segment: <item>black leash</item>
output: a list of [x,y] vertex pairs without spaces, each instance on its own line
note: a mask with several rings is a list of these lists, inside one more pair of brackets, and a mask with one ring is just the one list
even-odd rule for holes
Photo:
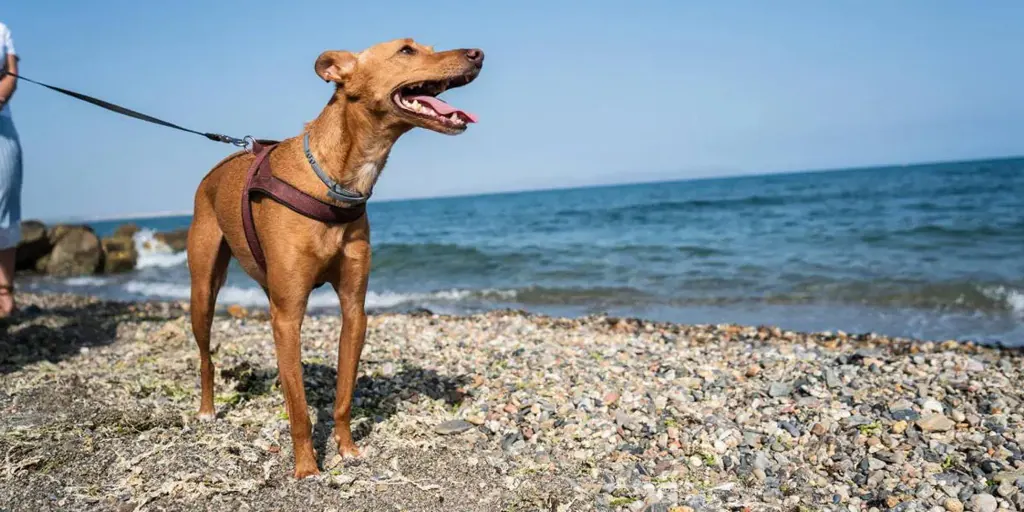
[[202,132],[183,127],[121,106],[83,94],[33,80],[17,74],[4,71],[2,74],[11,76],[75,98],[126,116],[201,136],[213,141],[225,143],[244,148],[248,147],[253,139],[250,135],[242,138],[236,138],[221,134]]

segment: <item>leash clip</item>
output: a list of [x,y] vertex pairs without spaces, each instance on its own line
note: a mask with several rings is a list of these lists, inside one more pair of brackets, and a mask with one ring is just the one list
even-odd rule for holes
[[241,147],[245,150],[244,151],[252,154],[256,143],[256,139],[250,135],[245,135],[240,141],[240,143],[234,144]]

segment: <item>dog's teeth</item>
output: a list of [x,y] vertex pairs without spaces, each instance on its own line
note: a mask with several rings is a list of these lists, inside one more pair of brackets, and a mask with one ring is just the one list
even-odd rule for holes
[[457,114],[453,112],[449,117],[450,120],[456,122],[460,121],[460,120]]
[[421,106],[417,100],[413,100],[410,105],[413,109],[420,110],[421,108]]

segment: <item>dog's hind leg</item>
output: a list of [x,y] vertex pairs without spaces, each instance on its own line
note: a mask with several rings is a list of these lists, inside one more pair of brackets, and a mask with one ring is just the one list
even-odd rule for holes
[[225,280],[231,253],[218,224],[212,205],[205,201],[201,195],[197,195],[195,212],[189,229],[187,243],[187,257],[191,283],[191,321],[200,355],[201,399],[198,416],[200,420],[208,421],[216,418],[213,399],[213,378],[214,370],[210,353],[210,342],[212,321],[218,292]]

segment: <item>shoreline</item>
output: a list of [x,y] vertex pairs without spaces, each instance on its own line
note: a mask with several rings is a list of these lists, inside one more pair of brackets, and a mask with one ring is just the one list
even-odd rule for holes
[[358,445],[368,454],[359,462],[337,464],[329,438],[339,326],[337,315],[307,316],[302,329],[304,372],[322,475],[299,483],[291,478],[290,442],[279,389],[269,323],[263,315],[217,315],[213,328],[217,422],[198,424],[198,359],[184,307],[170,302],[119,303],[74,296],[22,294],[23,304],[40,310],[0,327],[0,424],[0,501],[15,510],[238,509],[579,510],[934,510],[1024,508],[1024,350],[962,342],[927,342],[882,336],[791,332],[772,327],[700,326],[603,317],[559,318],[508,310],[456,317],[422,312],[371,314],[353,414]]

